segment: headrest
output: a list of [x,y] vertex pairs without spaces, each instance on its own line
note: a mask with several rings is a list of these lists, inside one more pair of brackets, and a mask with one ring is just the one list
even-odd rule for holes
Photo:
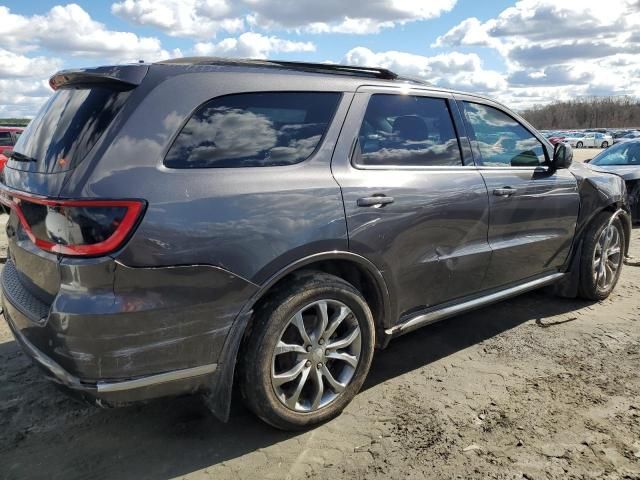
[[403,116],[400,116],[396,118],[393,124],[393,132],[398,136],[404,140],[417,141],[423,141],[428,139],[428,129],[426,124],[423,119],[415,115],[407,115]]

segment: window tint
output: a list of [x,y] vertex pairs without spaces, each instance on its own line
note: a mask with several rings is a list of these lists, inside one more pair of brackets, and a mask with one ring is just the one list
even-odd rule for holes
[[95,87],[88,89],[59,89],[42,108],[36,117],[29,124],[16,143],[14,151],[32,161],[17,162],[13,156],[13,168],[32,169],[43,172],[66,170],[78,164],[92,148],[120,110],[129,96],[130,91],[116,91],[109,88]]
[[165,159],[165,166],[172,168],[240,167],[290,165],[304,160],[312,154],[320,142],[330,123],[341,95],[337,93],[281,92],[230,95],[213,99],[202,105],[188,121],[176,139]]
[[13,145],[13,140],[11,135],[10,132],[0,132],[0,146],[9,146]]
[[358,147],[354,161],[359,165],[429,166],[462,166],[460,149],[447,103],[445,99],[400,95],[376,94],[371,97],[360,129]]
[[480,153],[482,165],[491,166],[538,166],[546,162],[543,144],[518,122],[500,110],[489,106],[468,102],[464,102],[465,115],[473,134],[473,142],[476,152]]

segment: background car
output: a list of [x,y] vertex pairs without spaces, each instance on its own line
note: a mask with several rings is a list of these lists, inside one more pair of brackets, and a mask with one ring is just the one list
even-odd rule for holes
[[625,180],[628,194],[628,198],[634,223],[640,221],[640,138],[635,138],[621,143],[617,143],[607,150],[602,152],[591,160],[585,162],[591,167],[599,171],[605,171],[618,174]]
[[569,143],[572,147],[581,148],[589,148],[593,147],[600,148],[606,148],[614,143],[613,136],[597,132],[585,132],[583,133],[577,133],[569,136],[564,139],[564,143]]
[[20,127],[0,127],[0,154],[5,154],[5,152],[11,151],[17,140],[24,129]]
[[615,137],[613,143],[615,144],[626,141],[635,139],[640,138],[640,131],[630,131],[632,132],[628,132],[621,136],[617,137]]

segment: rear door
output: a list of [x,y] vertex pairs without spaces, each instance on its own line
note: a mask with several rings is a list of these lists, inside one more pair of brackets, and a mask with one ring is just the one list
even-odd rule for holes
[[451,95],[421,90],[405,90],[367,87],[359,89],[352,104],[333,158],[332,171],[342,189],[346,215],[350,250],[371,260],[382,272],[397,304],[397,317],[480,290],[490,257],[490,250],[487,242],[488,214],[487,191],[482,177],[473,164],[467,139],[458,140],[457,131],[463,124]]
[[486,289],[508,285],[543,273],[555,271],[562,265],[567,257],[574,236],[579,207],[579,197],[575,177],[566,169],[555,170],[548,168],[552,149],[534,130],[497,104],[472,97],[459,96],[459,104],[464,116],[476,163],[488,188],[490,208],[490,222],[488,240],[493,253],[484,285]]

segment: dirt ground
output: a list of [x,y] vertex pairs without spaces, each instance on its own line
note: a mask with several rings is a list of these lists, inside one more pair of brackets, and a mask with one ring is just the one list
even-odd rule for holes
[[[309,432],[294,434],[277,431],[258,421],[236,401],[230,423],[224,425],[212,418],[198,397],[161,400],[125,409],[101,410],[71,401],[43,378],[16,346],[4,324],[0,327],[0,478],[93,479],[218,479],[313,478],[352,479],[440,478],[481,479],[640,479],[640,267],[625,265],[617,290],[601,304],[555,298],[539,291],[425,328],[394,341],[376,356],[365,388],[339,418]],[[632,254],[640,259],[640,228],[633,231]]]

